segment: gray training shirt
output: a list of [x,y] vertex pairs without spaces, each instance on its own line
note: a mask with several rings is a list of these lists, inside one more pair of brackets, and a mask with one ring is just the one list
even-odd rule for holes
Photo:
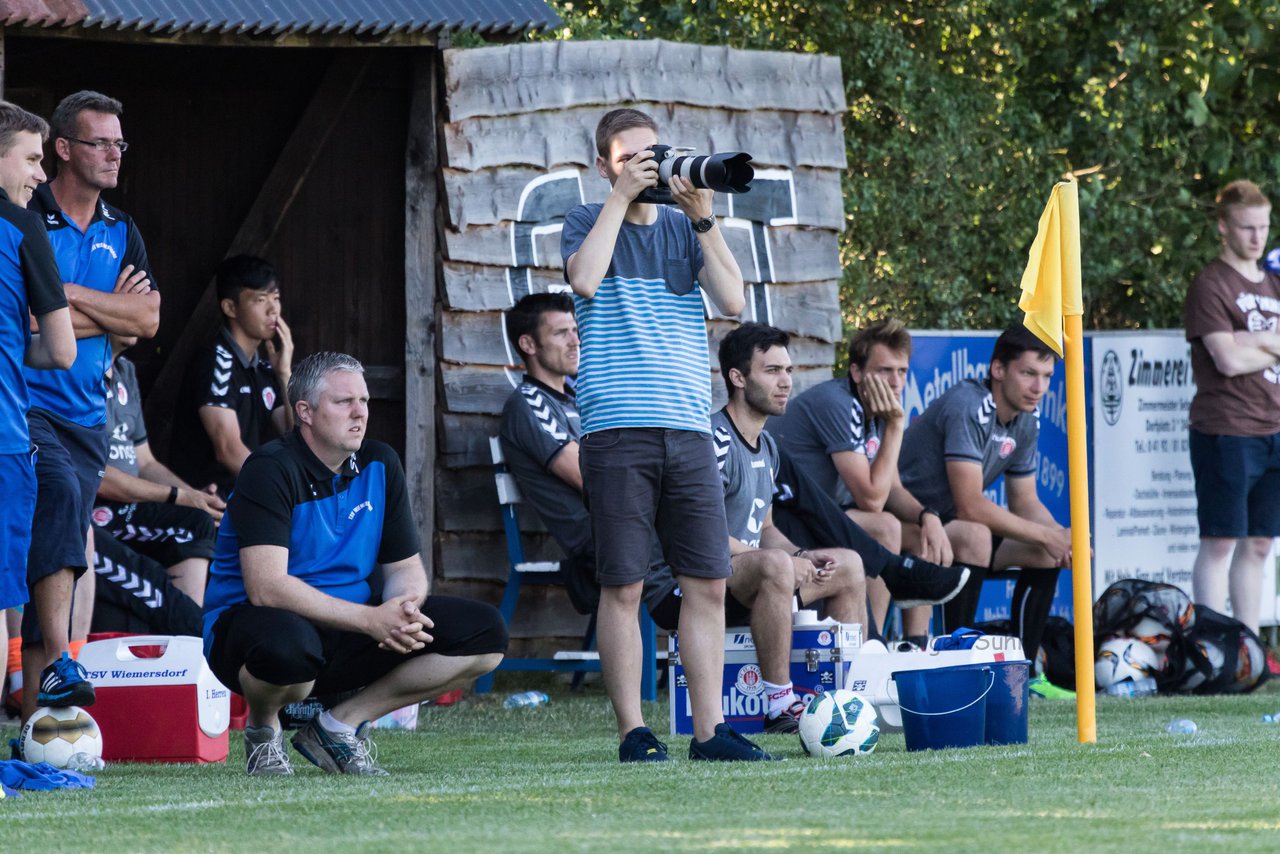
[[903,486],[923,504],[939,512],[944,522],[955,518],[956,509],[946,472],[947,460],[967,460],[981,464],[984,490],[1002,474],[1012,477],[1034,476],[1039,425],[1039,409],[1031,413],[1019,412],[1008,425],[999,423],[992,393],[982,381],[968,379],[951,388],[923,412],[906,431],[900,458],[900,474]]
[[127,358],[121,356],[113,363],[113,375],[107,381],[108,392],[106,397],[107,425],[109,439],[107,464],[137,478],[139,470],[136,451],[137,446],[147,441],[142,408],[134,366]]
[[837,378],[820,384],[806,391],[789,404],[785,415],[769,419],[768,429],[787,452],[795,465],[823,489],[825,493],[842,506],[851,506],[855,503],[831,459],[831,454],[847,451],[867,456],[868,462],[874,461],[883,437],[883,423],[878,419],[866,419],[860,402],[853,392],[848,378]]
[[711,421],[714,448],[725,494],[725,508],[729,534],[752,548],[759,548],[761,533],[772,499],[779,462],[777,447],[767,431],[762,431],[757,449],[748,445],[724,410],[712,414]]
[[537,512],[552,535],[569,557],[593,553],[589,516],[579,492],[548,469],[553,459],[567,444],[580,440],[579,414],[570,387],[562,394],[528,376],[510,396],[503,409],[499,433],[508,468],[517,479],[525,499]]

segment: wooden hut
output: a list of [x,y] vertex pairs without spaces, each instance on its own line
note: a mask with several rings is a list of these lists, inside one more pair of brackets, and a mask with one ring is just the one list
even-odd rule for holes
[[[842,120],[845,104],[838,60],[825,56],[754,52],[656,41],[591,43],[557,42],[444,52],[443,233],[443,302],[440,315],[440,427],[437,487],[438,575],[456,585],[502,581],[507,569],[486,438],[497,431],[497,415],[519,377],[519,359],[504,333],[501,312],[526,292],[564,288],[559,242],[562,215],[575,204],[604,200],[610,187],[595,170],[594,128],[601,115],[613,106],[632,105],[655,116],[665,143],[709,152],[746,151],[753,156],[757,176],[748,195],[716,195],[722,228],[749,285],[747,318],[768,322],[792,333],[797,392],[832,376],[833,344],[840,336],[838,235],[844,224],[840,177],[846,164]],[[578,625],[558,588],[527,589],[512,630],[515,638],[570,634]],[[525,515],[526,545],[537,557],[556,557],[557,549],[530,513]],[[709,344],[713,349],[735,322],[711,314]],[[712,376],[717,401],[725,398],[721,380]]]
[[[366,362],[373,397],[370,433],[401,450],[436,589],[496,599],[507,570],[485,440],[518,373],[501,328],[500,311],[525,292],[559,286],[558,220],[569,205],[602,198],[608,187],[593,171],[592,131],[601,112],[623,101],[649,111],[661,122],[665,141],[706,151],[746,150],[755,156],[759,176],[753,193],[720,202],[731,244],[752,286],[749,315],[795,332],[799,386],[828,376],[840,325],[837,295],[844,100],[837,61],[828,57],[748,52],[658,42],[538,43],[465,50],[447,50],[450,32],[463,28],[508,37],[559,23],[541,0],[486,0],[461,4],[438,0],[360,0],[339,4],[294,0],[255,4],[252,18],[231,0],[162,4],[125,0],[0,0],[4,96],[47,116],[61,96],[86,87],[123,100],[125,136],[132,144],[111,201],[134,215],[146,240],[163,296],[161,333],[136,349],[153,445],[162,456],[169,444],[173,410],[185,362],[217,326],[210,276],[219,259],[238,252],[262,254],[282,271],[284,311],[301,355],[321,349],[344,349]],[[559,590],[534,591],[513,628],[517,639],[571,634],[581,626]],[[529,513],[532,552],[555,554]],[[713,344],[730,325],[717,317],[711,324]]]

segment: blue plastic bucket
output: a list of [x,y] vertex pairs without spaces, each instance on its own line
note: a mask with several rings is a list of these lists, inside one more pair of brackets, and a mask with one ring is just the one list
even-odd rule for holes
[[964,665],[951,667],[893,672],[892,677],[897,687],[899,707],[902,713],[902,725],[908,751],[979,746],[986,743],[986,701],[995,683],[996,674],[989,665]]
[[995,674],[994,683],[986,701],[985,743],[989,745],[1024,744],[1028,742],[1028,688],[1030,661],[1026,660],[1005,661],[965,665],[959,665],[949,669],[970,669],[974,670],[991,669]]

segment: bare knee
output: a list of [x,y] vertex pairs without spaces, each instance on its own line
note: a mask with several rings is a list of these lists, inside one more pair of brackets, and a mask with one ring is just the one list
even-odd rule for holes
[[1247,537],[1237,545],[1237,548],[1244,548],[1248,557],[1255,562],[1262,562],[1269,556],[1272,546],[1272,538]]
[[637,582],[632,584],[622,585],[606,585],[601,587],[601,606],[606,607],[613,606],[613,607],[633,609],[638,608],[643,592],[643,583]]
[[863,563],[861,557],[853,551],[842,549],[828,550],[835,555],[836,560],[834,581],[838,584],[841,589],[848,589],[858,593],[865,591],[867,581]]
[[846,513],[878,542],[890,551],[897,552],[901,550],[902,536],[902,529],[901,522],[894,516],[887,512],[870,512],[851,510]]
[[1213,561],[1225,561],[1230,558],[1237,545],[1237,541],[1229,538],[1213,537],[1205,537],[1200,539],[1200,554]]
[[974,565],[985,566],[991,562],[991,547],[992,539],[989,529],[980,523],[957,519],[947,524],[944,529],[952,545],[953,554],[958,562]]
[[497,668],[504,658],[504,654],[500,652],[495,652],[472,656],[467,668],[468,676],[473,677],[478,677],[493,671]]

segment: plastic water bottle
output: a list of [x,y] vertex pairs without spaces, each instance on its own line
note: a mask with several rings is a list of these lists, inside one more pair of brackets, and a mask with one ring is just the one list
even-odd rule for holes
[[1189,719],[1175,719],[1165,726],[1165,731],[1171,734],[1184,735],[1195,734],[1198,730],[1197,724],[1193,721]]
[[1111,696],[1134,697],[1154,696],[1157,692],[1157,685],[1154,677],[1145,677],[1138,679],[1125,679],[1106,687],[1106,693]]
[[503,707],[507,709],[530,708],[541,706],[548,703],[550,699],[546,693],[539,691],[526,691],[508,696],[503,703]]
[[1262,717],[1262,722],[1270,724],[1273,723],[1280,723],[1280,712],[1273,714],[1264,714]]
[[100,771],[105,769],[106,765],[105,761],[101,757],[83,752],[78,752],[71,755],[65,767],[69,770],[80,772]]

